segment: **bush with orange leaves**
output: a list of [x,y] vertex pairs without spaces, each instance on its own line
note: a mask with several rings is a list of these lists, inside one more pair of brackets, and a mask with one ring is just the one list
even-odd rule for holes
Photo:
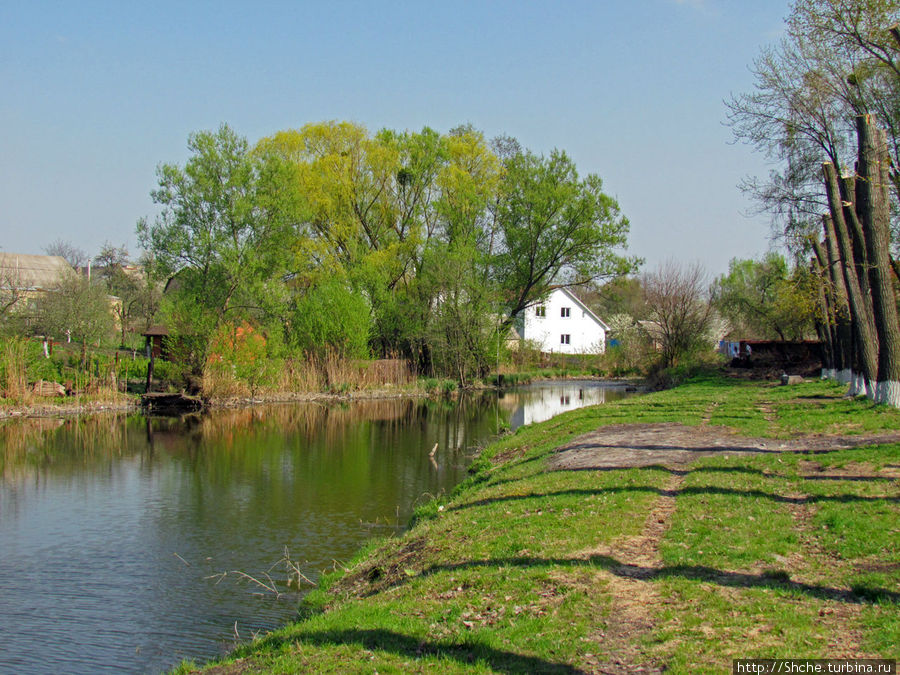
[[212,397],[256,396],[260,389],[272,385],[280,369],[280,360],[271,358],[268,352],[268,342],[265,335],[248,322],[226,323],[219,327],[210,342],[209,355],[203,372],[203,390],[206,395]]

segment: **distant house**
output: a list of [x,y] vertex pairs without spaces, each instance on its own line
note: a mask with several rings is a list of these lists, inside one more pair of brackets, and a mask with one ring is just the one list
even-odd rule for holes
[[605,351],[606,335],[609,327],[568,289],[558,288],[553,290],[543,302],[528,307],[520,314],[517,329],[522,338],[537,345],[541,352],[570,354],[601,353]]
[[35,255],[0,252],[0,290],[15,302],[27,302],[54,288],[69,275],[74,274],[74,270],[65,259],[59,256]]
[[74,270],[65,259],[59,256],[35,255],[0,252],[0,282],[4,287],[12,286],[22,290],[41,291],[51,289],[64,279],[67,274],[72,274]]

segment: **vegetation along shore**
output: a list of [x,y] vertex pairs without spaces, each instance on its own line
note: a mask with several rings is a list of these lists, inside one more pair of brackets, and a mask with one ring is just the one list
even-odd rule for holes
[[[842,386],[818,380],[789,386],[710,375],[698,377],[675,389],[571,412],[516,431],[486,448],[471,467],[469,478],[452,493],[419,507],[405,535],[372,543],[353,561],[328,574],[302,602],[297,622],[237,648],[226,660],[203,667],[206,673],[370,672],[515,673],[730,672],[735,658],[890,658],[900,640],[900,488],[900,412],[846,395]],[[198,666],[185,662],[176,673],[197,673]]]

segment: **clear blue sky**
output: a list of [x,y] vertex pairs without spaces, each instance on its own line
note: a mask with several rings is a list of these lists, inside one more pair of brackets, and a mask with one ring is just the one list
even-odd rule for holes
[[630,250],[654,265],[669,257],[703,263],[712,274],[726,271],[729,258],[759,255],[768,248],[770,227],[764,216],[747,217],[753,207],[735,186],[743,175],[767,172],[762,160],[745,146],[732,144],[722,100],[751,86],[749,66],[761,47],[778,39],[789,0],[641,0],[417,2],[364,0],[357,2],[56,2],[0,0],[0,250],[35,254],[56,238],[67,239],[94,255],[105,240],[138,251],[133,227],[139,217],[156,213],[149,195],[159,162],[185,162],[187,134],[226,122],[252,141],[280,130],[322,120],[348,119],[369,127],[418,130],[427,125],[442,132],[468,121],[488,135],[509,134],[536,153],[565,148],[583,173],[597,172],[631,221]]

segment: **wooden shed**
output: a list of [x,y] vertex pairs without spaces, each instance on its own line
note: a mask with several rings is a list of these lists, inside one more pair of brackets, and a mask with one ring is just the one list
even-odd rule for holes
[[170,355],[168,346],[169,331],[165,326],[159,325],[149,327],[142,335],[145,337],[145,352],[147,357],[169,359]]

